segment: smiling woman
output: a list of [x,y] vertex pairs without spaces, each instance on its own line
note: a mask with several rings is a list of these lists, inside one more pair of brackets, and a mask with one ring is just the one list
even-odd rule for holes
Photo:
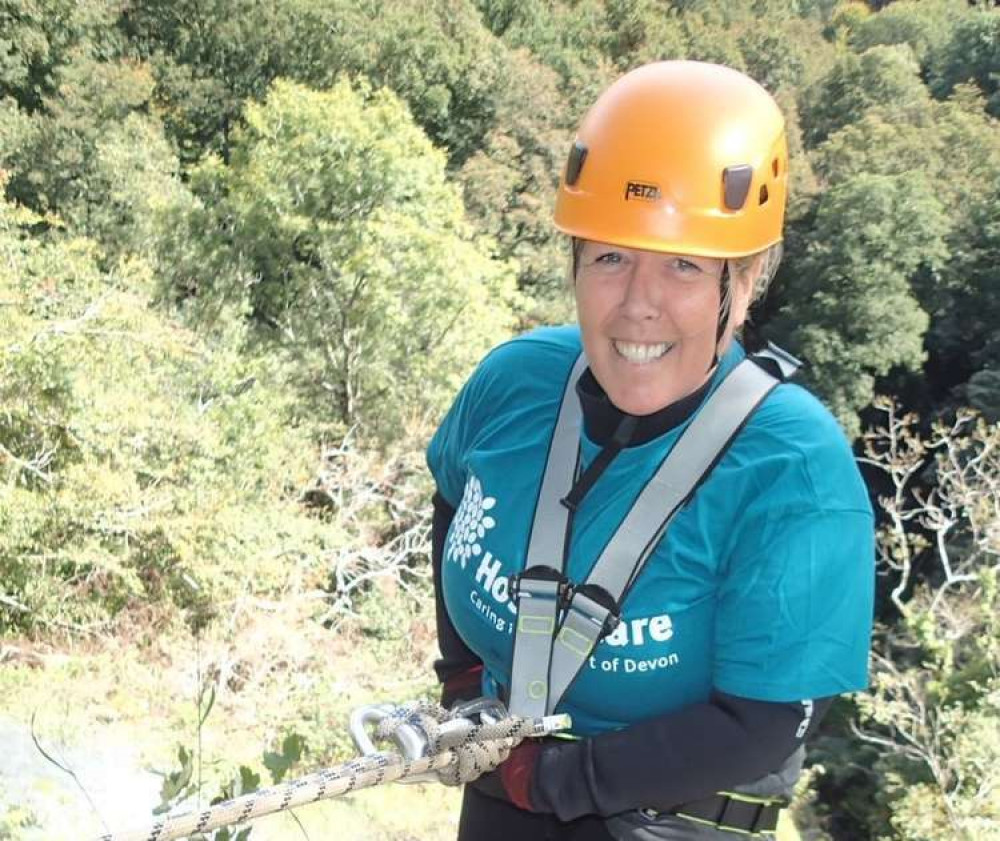
[[[721,281],[726,261],[717,258],[646,251],[584,240],[579,255],[574,288],[583,345],[593,374],[617,408],[634,415],[648,415],[695,391],[708,379],[716,361],[723,293]],[[722,342],[727,345],[734,327],[743,323],[753,289],[749,273],[732,278],[726,286],[728,318],[723,327]]]
[[[492,350],[462,390],[428,447],[428,461],[436,482],[433,552],[444,701],[482,694],[501,698],[517,714],[569,713],[575,738],[521,745],[501,766],[465,789],[459,832],[460,841],[686,841],[726,841],[773,832],[801,769],[804,742],[836,695],[865,687],[873,592],[873,519],[867,495],[845,438],[826,409],[803,389],[786,381],[798,363],[776,347],[748,355],[738,339],[751,305],[764,291],[780,257],[787,174],[783,118],[769,94],[748,77],[723,66],[665,61],[636,69],[612,84],[587,114],[570,151],[557,198],[555,224],[572,242],[571,278],[579,324],[537,330]],[[469,531],[479,500],[489,498],[489,524]]]

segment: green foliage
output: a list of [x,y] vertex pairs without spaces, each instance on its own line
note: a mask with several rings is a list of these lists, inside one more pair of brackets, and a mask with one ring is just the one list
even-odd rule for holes
[[42,212],[54,210],[67,211],[80,218],[93,198],[87,192],[86,178],[99,139],[103,137],[109,125],[122,121],[132,112],[145,106],[153,90],[153,83],[145,68],[96,60],[83,56],[61,67],[56,77],[58,82],[56,90],[42,100],[42,107],[30,116],[31,130],[22,136],[18,145],[8,153],[6,164],[14,173],[7,193],[12,199]]
[[[201,783],[197,774],[198,756],[183,745],[179,745],[177,752],[177,767],[162,774],[163,780],[160,793],[160,803],[153,811],[153,815],[161,815],[187,805],[201,796]],[[300,765],[306,749],[305,740],[297,732],[285,735],[280,752],[264,751],[263,764],[270,774],[272,785],[281,783],[288,771]],[[218,794],[210,800],[210,804],[214,805],[256,792],[260,789],[261,775],[247,765],[241,765],[234,774],[220,786]],[[252,826],[240,827],[217,828],[210,835],[198,834],[191,836],[191,841],[247,841],[252,835]]]
[[168,143],[159,124],[136,113],[131,113],[120,122],[108,124],[95,144],[89,169],[81,186],[83,199],[64,211],[67,221],[78,225],[99,241],[109,263],[124,255],[151,254],[155,244],[157,216],[162,208],[171,204],[182,190],[176,154]]
[[795,3],[752,0],[740,0],[726,4],[698,3],[691,4],[691,11],[679,19],[687,40],[686,58],[724,64],[745,71],[773,93],[803,89],[829,69],[833,61],[833,48],[823,39],[820,21],[797,12]]
[[[177,768],[161,774],[163,778],[160,794],[160,803],[153,811],[154,815],[165,814],[196,802],[200,808],[204,782],[202,778],[203,764],[203,731],[217,699],[217,681],[213,677],[201,682],[197,701],[198,715],[196,726],[196,747],[193,752],[182,744],[177,746]],[[289,771],[299,765],[308,749],[304,737],[295,732],[285,735],[279,751],[265,751],[262,758],[263,765],[269,771],[272,784],[279,784]],[[220,785],[218,794],[211,799],[210,805],[215,805],[254,793],[260,789],[262,775],[246,765],[240,765],[235,773]],[[225,826],[211,832],[211,837],[201,834],[191,835],[192,841],[247,841],[253,832],[251,827],[236,828]],[[200,677],[201,666],[199,646],[198,672]]]
[[176,801],[185,799],[191,792],[192,781],[195,769],[193,755],[185,746],[179,745],[177,755],[178,767],[164,774],[160,792],[161,801],[154,811],[156,815],[166,813],[172,809]]
[[831,135],[817,147],[812,158],[817,173],[828,184],[834,184],[857,175],[884,175],[901,176],[908,173],[920,173],[945,190],[951,189],[956,182],[956,170],[944,156],[944,138],[933,123],[931,107],[916,115],[913,121],[897,120],[891,109],[873,108]]
[[944,841],[948,839],[995,839],[1000,837],[1000,770],[996,763],[1000,742],[1000,608],[996,565],[997,503],[1000,497],[1000,430],[961,409],[950,425],[935,423],[922,433],[916,416],[900,414],[893,400],[876,400],[878,422],[865,433],[864,463],[882,476],[885,493],[878,498],[883,515],[878,538],[879,573],[891,589],[873,640],[872,690],[854,697],[853,722],[832,722],[852,738],[822,740],[820,789],[834,809],[836,837]]
[[6,599],[0,621],[21,628],[105,620],[127,607],[164,601],[211,611],[218,600],[244,590],[272,590],[285,586],[290,572],[274,562],[274,557],[315,557],[319,527],[297,511],[295,496],[308,480],[309,440],[295,430],[292,397],[275,387],[272,366],[203,339],[148,308],[149,270],[141,261],[123,264],[112,274],[99,269],[93,242],[54,235],[45,240],[28,237],[26,229],[36,218],[5,203],[0,206],[0,252],[7,270],[0,279],[4,416],[0,423],[0,478],[6,489],[0,497],[0,562]]
[[[423,14],[414,17],[411,3],[395,1],[366,7],[303,3],[308,22],[298,25],[298,43],[290,46],[288,77],[325,89],[346,71],[369,79],[377,87],[387,87],[405,101],[415,121],[448,156],[449,167],[462,183],[466,205],[479,229],[495,238],[494,255],[501,260],[515,259],[521,289],[539,297],[552,297],[563,275],[557,236],[549,223],[549,213],[576,117],[611,77],[610,62],[579,51],[575,38],[595,19],[597,31],[586,30],[585,36],[596,43],[606,22],[597,4],[579,4],[573,9],[553,8],[551,4],[522,4],[508,14],[499,9],[496,14],[506,18],[503,43],[486,27],[474,6],[464,0],[440,0],[422,5]],[[552,46],[553,51],[533,49],[539,43]]]
[[60,69],[81,54],[93,55],[105,51],[115,39],[112,27],[114,17],[113,4],[100,0],[3,0],[0,4],[0,101],[9,96],[21,107],[31,112],[41,107],[44,98],[57,88]]
[[40,221],[36,215],[0,202],[0,256],[9,270],[3,275],[3,305],[0,309],[0,328],[6,344],[0,362],[0,395],[6,408],[0,423],[0,443],[3,447],[5,480],[30,489],[45,485],[50,479],[45,471],[51,466],[70,466],[75,460],[76,441],[65,419],[74,404],[69,360],[49,348],[50,337],[61,333],[60,317],[68,315],[60,300],[93,287],[98,274],[93,262],[93,248],[86,241],[68,240],[44,249],[23,235],[21,230]]
[[407,2],[384,2],[368,14],[361,32],[348,33],[353,38],[363,37],[371,41],[372,54],[359,65],[330,65],[322,78],[309,78],[313,84],[330,84],[343,69],[366,75],[376,86],[389,88],[407,103],[414,119],[437,145],[447,150],[452,161],[459,165],[479,148],[494,119],[494,90],[503,87],[505,71],[503,52],[495,50],[492,39],[472,5],[464,0],[431,0],[422,5],[422,13],[414,16],[412,4]]
[[[417,445],[476,359],[512,326],[570,317],[563,285],[567,249],[550,222],[555,189],[574,128],[591,102],[622,71],[653,59],[683,57],[719,61],[747,71],[775,93],[786,115],[793,167],[786,258],[762,328],[810,361],[810,381],[853,434],[877,387],[920,394],[931,414],[965,402],[1000,417],[1000,310],[994,288],[1000,255],[1000,134],[997,130],[999,14],[994,4],[945,0],[839,3],[834,0],[530,0],[212,1],[0,0],[0,177],[8,201],[0,203],[0,624],[5,632],[86,631],[181,616],[195,629],[253,599],[324,587],[310,621],[340,638],[365,621],[364,644],[399,662],[411,648],[400,600],[426,596],[426,478]],[[924,566],[895,596],[906,619],[880,637],[877,691],[860,702],[871,741],[831,740],[820,785],[840,837],[990,838],[997,817],[978,804],[970,780],[992,781],[996,698],[992,583],[979,576],[941,591],[923,530],[912,531],[885,550]],[[317,751],[345,754],[324,717],[344,685],[303,688],[305,729]],[[964,528],[989,508],[965,505],[945,544],[964,564],[972,546]],[[271,774],[283,776],[302,748],[289,741],[263,759]],[[907,754],[907,738],[933,732],[939,753]],[[926,730],[908,729],[915,698],[934,711]],[[247,766],[222,788],[232,794],[260,784]],[[940,497],[947,472],[939,465],[924,476]],[[174,797],[193,782],[181,755]],[[393,458],[366,448],[392,445]]]
[[693,11],[683,17],[682,21],[688,46],[686,58],[721,64],[745,71],[745,65],[738,41],[738,34],[735,28],[727,21],[725,9],[717,4],[704,4],[704,9],[699,12]]
[[[179,290],[198,289],[195,303],[213,313],[223,300],[252,313],[262,328],[257,335],[276,354],[290,363],[289,376],[314,412],[350,425],[363,421],[367,432],[387,438],[404,433],[406,423],[441,409],[475,359],[507,333],[512,287],[505,267],[490,260],[465,221],[458,193],[446,180],[443,159],[410,120],[404,106],[387,91],[370,92],[343,82],[324,94],[281,81],[274,86],[265,106],[252,106],[229,169],[209,160],[192,179],[201,201],[183,216],[185,253],[167,252],[163,270]],[[218,267],[220,274],[205,275],[205,266]]]
[[483,148],[470,157],[457,174],[463,186],[465,204],[480,229],[494,239],[494,255],[501,260],[509,260],[519,267],[519,287],[532,296],[550,299],[559,295],[564,277],[566,252],[563,238],[551,225],[549,210],[554,204],[556,187],[569,145],[564,125],[569,122],[570,105],[561,93],[554,72],[533,62],[526,52],[511,52],[508,78],[503,96],[498,103],[498,124],[485,139]]
[[[739,44],[746,68],[746,72],[772,92],[782,89],[793,89],[802,79],[808,66],[815,60],[815,56],[807,55],[804,50],[790,47],[786,33],[772,31],[762,28],[748,28],[740,37]],[[806,45],[802,42],[792,42],[798,44]]]
[[143,114],[153,92],[153,80],[145,66],[79,57],[62,66],[56,74],[58,89],[43,98],[39,110],[29,114],[8,104],[11,122],[0,134],[0,165],[11,171],[6,193],[11,199],[42,213],[55,212],[76,232],[85,234],[101,243],[104,258],[110,263],[126,253],[140,253],[149,249],[155,208],[169,200],[180,187],[177,158],[157,120]]
[[884,649],[871,694],[858,698],[862,716],[877,738],[889,737],[894,747],[878,758],[872,771],[881,779],[880,798],[888,810],[894,837],[929,839],[988,839],[1000,837],[1000,808],[997,803],[1000,781],[995,759],[1000,752],[1000,682],[997,677],[1000,602],[996,598],[996,572],[981,579],[981,586],[950,595],[946,605],[951,614],[947,623],[938,619],[941,603],[932,606],[934,596],[924,588],[910,601],[911,615],[892,636],[892,647]]
[[[893,581],[892,599],[901,614],[901,621],[879,629],[875,642],[873,690],[857,699],[865,729],[860,736],[881,750],[870,768],[876,800],[887,819],[871,826],[872,836],[929,839],[988,839],[1000,837],[1000,769],[995,762],[1000,748],[1000,585],[996,566],[997,504],[1000,499],[1000,429],[961,411],[951,427],[937,423],[927,437],[917,435],[915,416],[899,417],[890,401],[878,402],[887,423],[866,434],[866,462],[887,474],[892,491],[880,500],[887,516],[879,538],[883,570]],[[929,460],[930,489],[910,487]],[[919,517],[920,529],[909,526]]]
[[555,71],[560,78],[563,91],[570,100],[568,104],[576,117],[581,117],[584,111],[615,76],[615,70],[609,57],[601,51],[606,38],[613,40],[615,36],[606,34],[609,28],[604,5],[596,0],[584,0],[571,4],[545,2],[541,0],[514,2],[507,0],[478,0],[477,5],[489,28],[510,47],[527,51],[534,61]]
[[168,133],[179,148],[182,160],[190,164],[211,151],[228,157],[233,132],[241,124],[244,102],[260,99],[275,76],[284,71],[297,9],[293,3],[264,3],[253,0],[183,0],[179,2],[151,1],[132,4],[121,13],[120,26],[128,38],[130,52],[140,61],[149,64],[156,81],[155,102]]
[[213,2],[145,3],[127,13],[124,25],[143,58],[151,61],[157,76],[157,94],[170,134],[177,139],[186,161],[193,161],[210,150],[227,159],[247,101],[260,101],[275,78],[286,77],[320,88],[329,87],[344,73],[368,76],[376,86],[389,88],[406,100],[417,122],[460,163],[480,145],[493,119],[493,90],[504,81],[502,56],[494,56],[490,36],[472,5],[462,0],[436,0],[421,5],[421,14],[415,14],[412,4],[394,0],[364,5],[342,0],[335,3],[295,0],[274,4],[245,1],[217,0]]
[[846,44],[854,31],[860,29],[871,16],[872,12],[867,3],[862,0],[845,0],[836,4],[833,9],[824,32],[831,41]]
[[[0,812],[0,841],[19,841],[23,836],[25,831],[40,827],[37,817],[31,809],[20,805],[15,805]],[[4,793],[0,788],[0,794]]]
[[281,752],[265,752],[263,756],[263,764],[269,772],[274,783],[280,783],[284,778],[290,769],[301,761],[306,748],[305,740],[300,734],[292,733],[286,736],[282,742]]
[[805,257],[796,260],[786,293],[790,303],[775,322],[774,330],[809,360],[808,382],[823,396],[852,438],[859,428],[856,413],[871,402],[876,375],[886,375],[894,365],[917,369],[923,361],[923,339],[929,320],[914,295],[908,278],[922,265],[935,266],[945,258],[949,219],[933,187],[921,178],[910,176],[859,175],[848,179],[825,193],[819,200]]
[[958,21],[968,14],[969,4],[963,0],[898,0],[883,8],[878,14],[865,16],[852,27],[848,37],[852,48],[859,53],[878,45],[907,44],[921,65],[925,67],[929,56],[944,46],[949,40]]
[[818,175],[830,186],[863,173],[919,179],[932,187],[941,206],[949,209],[950,226],[945,238],[947,258],[919,270],[911,276],[913,291],[925,311],[933,315],[925,346],[935,368],[949,371],[960,383],[974,372],[985,371],[1000,361],[994,336],[997,315],[988,289],[991,263],[996,260],[993,237],[997,181],[1000,176],[1000,136],[996,122],[984,114],[981,101],[967,85],[946,102],[929,102],[927,108],[901,119],[893,108],[872,107],[859,119],[836,132],[817,148],[813,157]]
[[839,129],[861,118],[868,109],[877,106],[888,109],[898,118],[906,119],[908,115],[926,109],[930,95],[919,77],[919,66],[910,47],[906,45],[876,46],[860,54],[847,53],[839,60],[830,72],[807,92],[803,120],[805,139],[809,147],[815,146]]
[[605,36],[600,48],[622,70],[653,61],[678,58],[684,55],[686,46],[678,16],[652,0],[609,0],[604,4],[607,23]]
[[958,84],[973,82],[979,87],[987,101],[987,110],[993,117],[1000,117],[1000,8],[982,8],[961,18],[955,27],[951,38],[934,50],[929,59],[931,87],[938,96],[948,96]]
[[[967,372],[964,401],[996,417],[990,410],[1000,395],[994,376],[1000,365],[1000,305],[995,294],[997,261],[1000,257],[1000,166],[995,161],[990,169],[979,170],[984,176],[977,189],[971,188],[959,197],[964,200],[956,214],[960,223],[951,238],[951,260],[935,275],[930,278],[917,290],[936,314],[927,345],[942,362],[958,372]],[[994,134],[993,141],[995,148],[1000,137]]]

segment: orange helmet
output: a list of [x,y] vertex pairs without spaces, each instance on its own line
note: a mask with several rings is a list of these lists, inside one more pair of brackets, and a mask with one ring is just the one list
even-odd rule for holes
[[738,71],[718,65],[690,61],[665,61],[642,66],[624,75],[606,90],[586,115],[575,139],[557,196],[555,222],[558,229],[572,236],[642,249],[722,258],[739,257],[759,252],[781,240],[787,189],[787,152],[783,116],[766,89]]

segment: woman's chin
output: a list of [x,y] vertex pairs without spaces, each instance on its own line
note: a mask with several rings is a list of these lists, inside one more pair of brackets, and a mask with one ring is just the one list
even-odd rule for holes
[[610,400],[618,409],[629,414],[639,416],[649,415],[661,410],[698,390],[710,376],[710,372],[705,372],[704,376],[680,378],[675,371],[660,369],[653,378],[648,375],[653,371],[630,372],[633,376],[621,376],[620,370],[617,376],[608,377],[611,381],[611,387],[603,386]]
[[614,405],[620,410],[630,415],[643,416],[652,414],[666,407],[680,398],[668,392],[652,393],[639,393],[629,390],[610,390],[608,395]]

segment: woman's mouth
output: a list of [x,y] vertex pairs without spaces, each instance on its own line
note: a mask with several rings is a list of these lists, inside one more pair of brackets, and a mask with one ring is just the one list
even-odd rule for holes
[[616,352],[627,361],[637,364],[644,364],[656,361],[672,349],[675,343],[641,343],[618,340],[612,340],[612,344]]

